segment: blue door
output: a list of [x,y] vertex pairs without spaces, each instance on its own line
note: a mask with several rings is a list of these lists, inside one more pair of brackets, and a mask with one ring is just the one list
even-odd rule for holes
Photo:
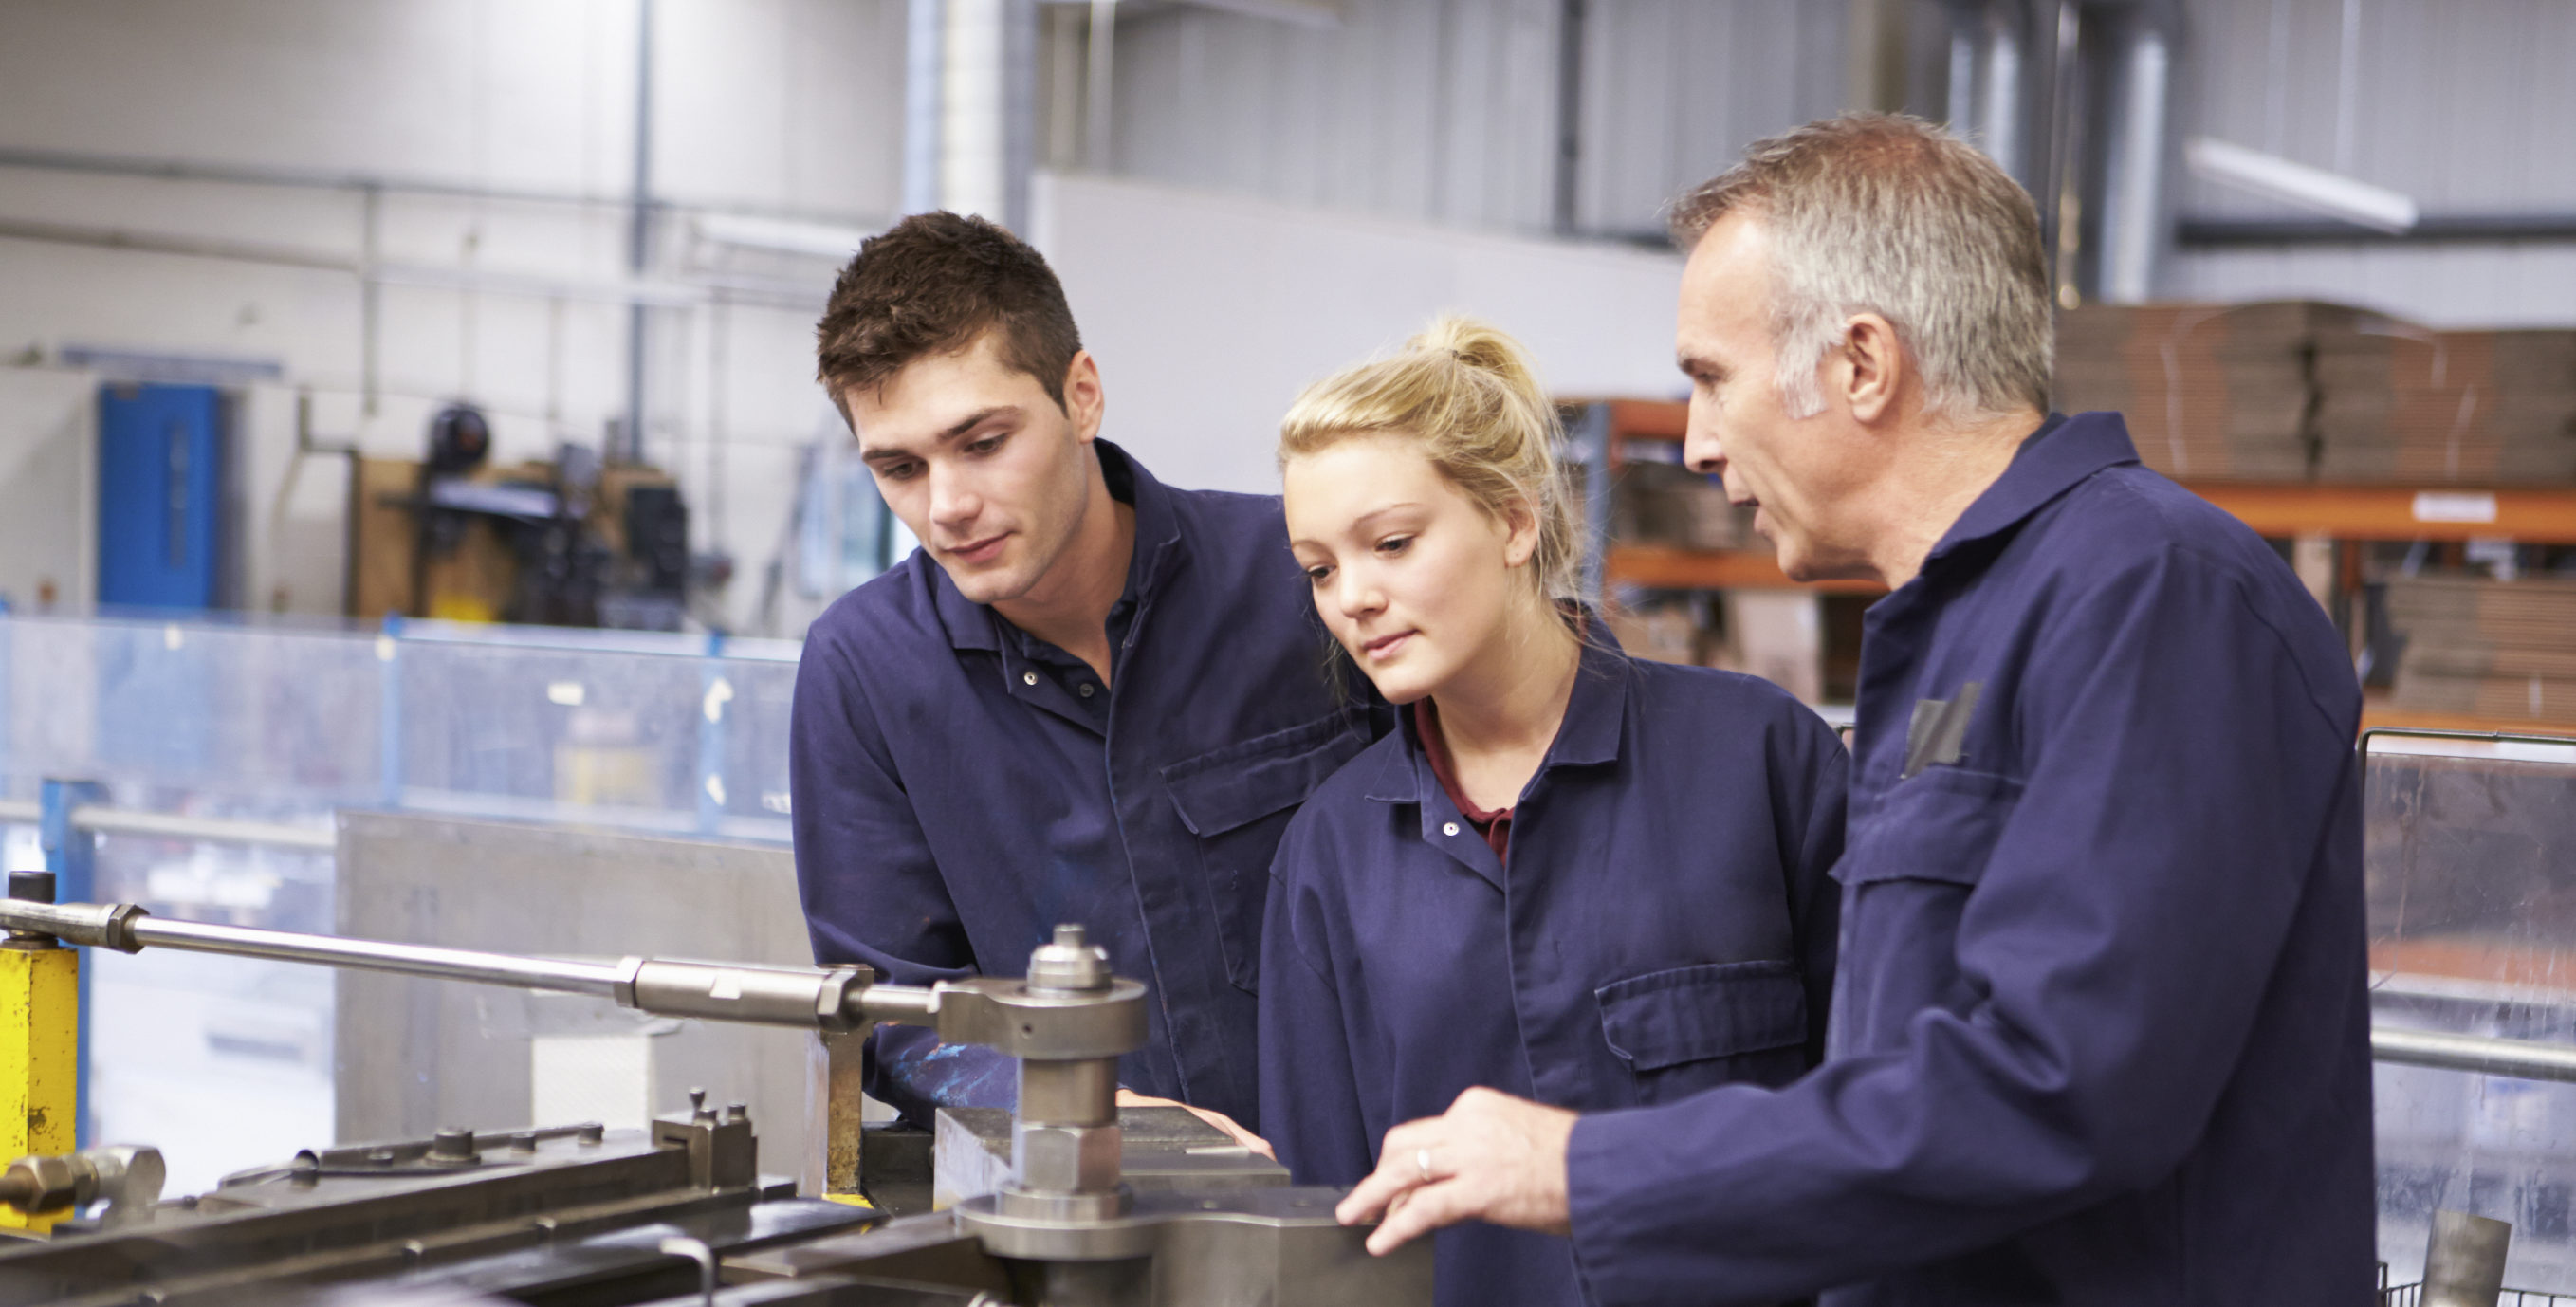
[[183,385],[106,385],[100,390],[99,604],[204,610],[216,605],[222,495],[221,396],[215,387]]

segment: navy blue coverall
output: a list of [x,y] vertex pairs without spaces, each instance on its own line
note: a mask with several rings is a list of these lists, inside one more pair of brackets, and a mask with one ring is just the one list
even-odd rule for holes
[[1757,1303],[1823,1290],[1827,1304],[2353,1304],[2371,1301],[2375,1200],[2356,734],[2361,699],[2345,647],[2317,605],[2271,549],[2229,515],[2140,465],[2117,415],[2093,413],[2047,423],[1930,553],[1920,575],[1871,608],[1865,630],[1837,981],[1827,1065],[1785,1090],[1728,1086],[1675,1105],[1587,1116],[1576,1125],[1567,1159],[1573,1240],[1589,1282],[1607,1303]]
[[[1410,720],[1324,784],[1292,823],[1274,865],[1261,994],[1264,1130],[1300,1183],[1350,1185],[1371,1171],[1389,1126],[1444,1111],[1462,1090],[1479,1085],[1586,1111],[1662,1103],[1726,1082],[1786,1085],[1821,1058],[1834,954],[1837,891],[1827,872],[1841,849],[1848,758],[1830,727],[1771,683],[1721,671],[1630,660],[1610,647],[1586,648],[1563,722],[1538,771],[1513,806],[1506,858],[1498,859],[1440,783]],[[1473,1223],[1437,1235],[1435,1284],[1444,1307],[1581,1303],[1586,1299],[1566,1240]]]
[[[1308,581],[1289,550],[1277,498],[1166,488],[1107,440],[1094,443],[1112,494],[1135,508],[1135,546],[1125,594],[1111,616],[1112,680],[1105,692],[1087,666],[966,599],[923,552],[837,600],[808,631],[791,721],[791,804],[800,890],[817,962],[864,962],[898,983],[919,984],[971,974],[1018,976],[1057,922],[1083,923],[1120,973],[1149,983],[1148,1044],[1121,1062],[1121,1084],[1256,1123],[1255,992],[1269,861],[1295,807],[1383,726],[1355,675],[1336,681]],[[1010,1059],[979,1047],[938,1047],[926,1028],[878,1028],[868,1089],[921,1122],[939,1105],[1011,1106],[1017,1094]]]

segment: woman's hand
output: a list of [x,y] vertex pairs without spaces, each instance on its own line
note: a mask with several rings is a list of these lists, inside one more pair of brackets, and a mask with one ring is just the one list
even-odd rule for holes
[[1117,1091],[1116,1104],[1120,1107],[1175,1107],[1184,1108],[1207,1123],[1224,1132],[1242,1146],[1267,1158],[1276,1159],[1274,1149],[1267,1141],[1252,1133],[1221,1113],[1193,1106],[1170,1099],[1140,1095],[1122,1087]]

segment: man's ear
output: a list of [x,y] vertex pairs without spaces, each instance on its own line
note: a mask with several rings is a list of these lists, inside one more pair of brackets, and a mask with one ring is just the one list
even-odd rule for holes
[[1088,351],[1078,351],[1068,366],[1063,383],[1063,407],[1073,425],[1079,441],[1089,442],[1097,435],[1105,412],[1105,395],[1096,361]]
[[1902,353],[1892,322],[1877,313],[1861,313],[1849,319],[1839,351],[1844,366],[1834,370],[1853,418],[1864,424],[1875,424],[1897,416],[1897,403],[1909,363]]

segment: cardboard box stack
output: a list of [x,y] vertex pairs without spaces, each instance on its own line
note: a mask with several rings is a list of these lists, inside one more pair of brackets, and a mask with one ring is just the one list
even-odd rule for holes
[[2576,579],[2549,578],[2506,581],[2448,575],[2395,578],[2388,583],[2390,622],[2408,638],[2395,677],[2393,704],[2400,709],[2557,723],[2576,723]]
[[2125,306],[2087,305],[2059,316],[2054,403],[2059,411],[2115,410],[2123,413],[2144,463],[2169,475],[2183,479],[2296,481],[2308,479],[2313,462],[2312,360],[2320,334],[2346,330],[2371,316],[2362,311],[2308,300],[2233,305],[2177,303]]
[[1704,550],[1766,547],[1751,531],[1752,511],[1734,508],[1716,479],[1667,462],[1633,461],[1620,467],[1613,483],[1611,536],[1625,543],[1661,544]]
[[2382,320],[2320,335],[2315,358],[2320,480],[2426,483],[2564,483],[2576,480],[2576,330],[2437,332]]

